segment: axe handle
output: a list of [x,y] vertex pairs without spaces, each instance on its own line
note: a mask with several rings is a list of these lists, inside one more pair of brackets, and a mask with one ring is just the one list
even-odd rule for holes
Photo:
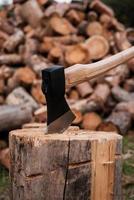
[[67,88],[70,87],[74,86],[80,83],[94,78],[105,73],[106,72],[112,69],[125,62],[134,57],[134,46],[130,48],[105,59],[97,62],[96,63],[88,64],[76,64],[66,69],[65,70],[66,86]]

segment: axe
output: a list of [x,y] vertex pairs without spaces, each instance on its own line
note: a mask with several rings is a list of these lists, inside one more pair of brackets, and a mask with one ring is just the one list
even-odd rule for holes
[[83,82],[94,78],[105,73],[106,72],[114,68],[130,59],[134,57],[134,47],[130,48],[105,59],[91,64],[76,64],[64,70],[64,68],[60,66],[53,66],[42,70],[42,90],[46,97],[47,107],[47,133],[61,133],[65,131],[71,124],[75,117],[68,105],[64,96],[65,96],[65,88],[68,88],[76,85]]

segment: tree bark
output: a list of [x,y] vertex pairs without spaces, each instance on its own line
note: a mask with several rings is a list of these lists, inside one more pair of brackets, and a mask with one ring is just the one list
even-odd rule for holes
[[83,200],[81,199],[90,200],[101,200],[121,200],[121,143],[122,137],[114,133],[107,134],[103,132],[92,132],[80,130],[69,130],[62,134],[45,135],[44,130],[39,128],[34,129],[24,129],[11,132],[10,137],[11,170],[10,171],[12,190],[12,200],[30,200],[28,199],[37,200],[50,200],[54,199],[61,200]]

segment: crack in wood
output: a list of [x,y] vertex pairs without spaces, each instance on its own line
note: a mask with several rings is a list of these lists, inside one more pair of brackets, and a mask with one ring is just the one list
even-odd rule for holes
[[41,173],[37,173],[39,174],[32,174],[25,177],[28,179],[30,179],[43,177],[43,174]]
[[69,164],[69,169],[71,169],[77,167],[83,166],[91,163],[91,160],[86,160],[88,161],[85,161],[77,163],[73,163]]
[[67,182],[68,172],[69,168],[69,164],[70,150],[70,140],[69,138],[68,145],[68,149],[67,162],[66,173],[65,178],[65,182],[63,194],[63,200],[65,200],[66,188]]

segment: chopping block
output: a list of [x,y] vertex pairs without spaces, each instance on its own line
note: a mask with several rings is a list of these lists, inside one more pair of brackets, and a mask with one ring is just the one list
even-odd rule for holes
[[32,128],[24,128],[24,129],[12,131],[10,134],[10,148],[11,166],[10,170],[11,184],[11,200],[122,200],[121,191],[121,185],[122,163],[121,159],[122,149],[122,136],[112,132],[111,133],[80,130],[75,127],[69,129],[62,134],[54,133],[56,134],[44,134],[45,129],[44,127]]

